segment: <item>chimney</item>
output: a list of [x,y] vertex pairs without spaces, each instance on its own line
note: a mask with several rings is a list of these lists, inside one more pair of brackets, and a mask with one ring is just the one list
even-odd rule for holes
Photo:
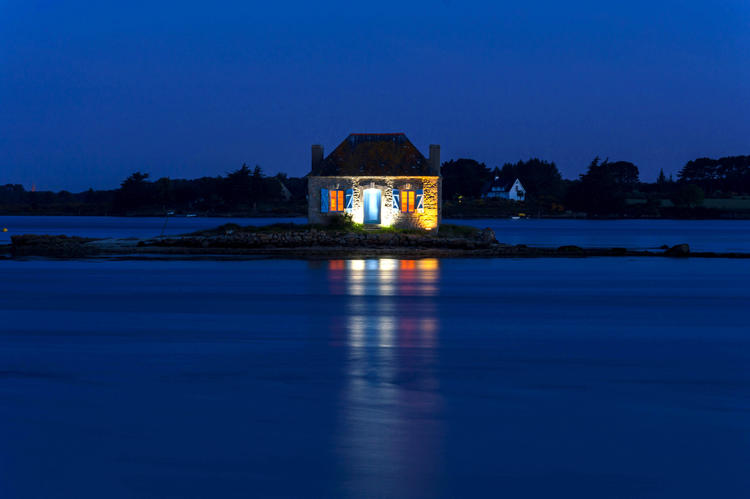
[[440,145],[431,144],[429,147],[429,162],[434,176],[440,176],[440,170],[441,166],[440,159]]
[[317,171],[316,170],[322,162],[324,157],[323,146],[318,144],[314,144],[316,145],[312,145],[311,166],[313,172]]

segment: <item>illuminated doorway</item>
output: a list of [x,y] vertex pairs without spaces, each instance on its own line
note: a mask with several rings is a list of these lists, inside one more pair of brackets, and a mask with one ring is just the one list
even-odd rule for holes
[[363,204],[364,206],[364,224],[381,224],[381,191],[378,189],[371,188],[364,190]]

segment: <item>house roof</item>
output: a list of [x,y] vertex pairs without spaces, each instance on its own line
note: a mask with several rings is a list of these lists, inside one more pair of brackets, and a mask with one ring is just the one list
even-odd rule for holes
[[432,175],[428,161],[403,133],[383,133],[379,134],[357,133],[352,133],[321,162],[312,168],[311,175],[316,176],[360,176],[364,175],[391,176]]
[[499,187],[504,193],[510,191],[514,184],[518,181],[522,188],[523,187],[518,178],[513,179],[515,180],[509,182],[501,181],[499,176],[495,176],[493,180],[490,185],[490,189]]

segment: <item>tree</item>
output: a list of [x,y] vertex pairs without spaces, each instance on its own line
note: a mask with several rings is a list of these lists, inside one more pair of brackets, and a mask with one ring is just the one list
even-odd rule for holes
[[689,184],[694,184],[703,188],[707,192],[712,192],[719,188],[719,177],[717,171],[717,165],[715,160],[708,158],[698,158],[698,159],[690,161],[678,172],[678,178],[679,182]]
[[262,169],[259,165],[256,165],[253,171],[251,182],[251,192],[253,201],[256,202],[260,200],[265,200],[266,196],[266,191],[264,183],[264,178],[263,174]]
[[662,168],[659,173],[658,177],[657,178],[657,184],[661,186],[663,186],[667,181],[666,177]]
[[612,177],[615,184],[622,189],[632,189],[636,187],[639,182],[639,171],[636,165],[630,162],[623,161],[619,161],[611,163],[607,160],[600,166],[608,171]]
[[507,163],[502,166],[502,169],[495,168],[493,172],[493,176],[498,176],[503,183],[510,184],[518,177],[526,190],[529,198],[533,200],[546,199],[558,201],[561,198],[564,190],[564,183],[561,175],[554,162],[549,162],[536,158],[532,158],[526,161],[519,161],[515,164]]
[[626,197],[637,185],[639,181],[639,172],[637,166],[629,162],[620,161],[611,163],[607,160],[600,162],[600,158],[596,157],[589,166],[587,173],[581,175],[580,182],[569,189],[568,203],[575,208],[593,215],[610,215],[623,213],[626,206]]
[[288,177],[278,178],[287,188],[291,192],[292,196],[292,200],[297,201],[302,201],[306,199],[307,193],[307,178],[305,177],[300,178],[296,177]]
[[698,185],[706,193],[713,195],[720,193],[733,193],[746,194],[750,193],[750,156],[733,156],[716,159],[706,158],[700,158],[687,162],[678,174],[679,182]]
[[0,203],[5,204],[19,204],[24,201],[26,192],[24,188],[21,184],[7,184],[0,187]]
[[159,179],[154,183],[152,197],[154,202],[159,204],[162,208],[166,209],[170,208],[173,202],[173,192],[171,180],[167,177],[164,177]]
[[121,187],[126,188],[130,186],[141,186],[145,184],[147,179],[150,175],[148,173],[144,173],[137,171],[128,177],[121,183]]
[[250,170],[245,163],[242,167],[227,174],[223,182],[224,186],[223,193],[224,200],[229,209],[236,209],[240,207],[250,205],[252,201],[255,197],[253,192],[254,175],[251,176]]
[[147,181],[149,174],[138,171],[129,176],[121,183],[121,187],[117,192],[115,199],[115,211],[122,213],[140,209],[150,204],[149,193],[149,189],[150,185]]
[[443,195],[444,199],[456,199],[460,197],[473,198],[477,198],[481,196],[484,186],[491,180],[491,173],[484,163],[480,163],[472,159],[461,158],[457,160],[453,160],[443,163],[441,170],[441,174],[443,178]]

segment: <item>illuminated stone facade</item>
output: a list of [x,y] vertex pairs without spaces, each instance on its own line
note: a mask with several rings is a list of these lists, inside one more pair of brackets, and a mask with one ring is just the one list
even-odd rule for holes
[[333,217],[351,216],[354,222],[383,227],[413,228],[436,231],[441,220],[441,187],[439,146],[431,145],[429,160],[424,157],[403,134],[352,134],[327,157],[323,158],[323,148],[317,144],[312,147],[312,170],[308,178],[308,218],[310,223],[325,224]]
[[[349,213],[355,223],[364,223],[364,212],[363,193],[365,189],[373,188],[381,191],[380,206],[381,221],[379,225],[386,227],[417,228],[427,230],[437,230],[441,217],[440,195],[441,189],[441,178],[437,176],[422,176],[416,177],[394,176],[309,176],[308,181],[308,218],[310,223],[319,224],[326,224],[330,217],[342,216]],[[342,212],[321,212],[321,192],[325,190],[352,190],[351,208]],[[423,191],[422,207],[411,212],[403,212],[399,207],[394,209],[393,189],[400,191]]]

